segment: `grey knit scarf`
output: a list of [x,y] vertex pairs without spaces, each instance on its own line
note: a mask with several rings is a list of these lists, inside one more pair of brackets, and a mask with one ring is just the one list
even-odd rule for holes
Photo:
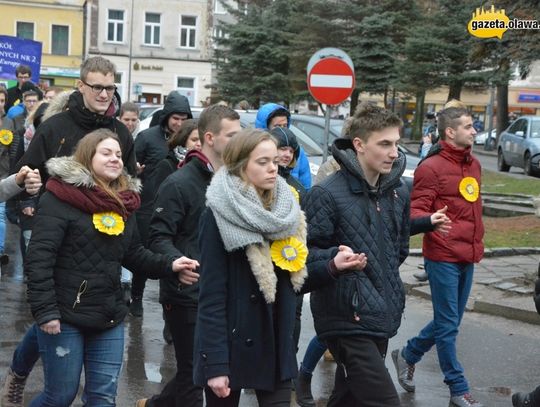
[[229,173],[226,167],[222,167],[213,177],[206,194],[207,200],[207,206],[211,208],[215,217],[226,250],[230,252],[248,245],[285,238],[295,234],[298,228],[301,214],[299,205],[290,188],[284,179],[278,176],[274,190],[274,201],[269,211],[264,208],[258,194],[253,186],[245,183],[242,179]]

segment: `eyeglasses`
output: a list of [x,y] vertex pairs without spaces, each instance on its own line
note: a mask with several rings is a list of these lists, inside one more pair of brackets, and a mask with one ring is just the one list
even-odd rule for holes
[[95,85],[91,85],[87,83],[83,80],[81,78],[81,82],[85,85],[91,88],[92,92],[97,95],[101,94],[104,89],[108,94],[112,94],[116,91],[117,87],[115,85],[109,86]]

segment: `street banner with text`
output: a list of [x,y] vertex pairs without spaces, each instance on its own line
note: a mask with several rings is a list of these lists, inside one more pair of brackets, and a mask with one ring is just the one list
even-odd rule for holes
[[39,83],[39,79],[42,53],[42,43],[37,41],[29,40],[11,36],[0,35],[0,78],[5,79],[16,80],[16,75],[15,70],[18,65],[26,65],[30,67],[32,72],[32,82]]

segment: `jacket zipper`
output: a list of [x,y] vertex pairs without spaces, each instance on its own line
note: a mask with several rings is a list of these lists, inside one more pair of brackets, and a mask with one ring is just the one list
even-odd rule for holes
[[[382,257],[385,261],[382,261],[383,265],[383,269],[389,269],[389,265],[387,259],[384,258],[384,244],[382,223],[381,214],[381,209],[378,195],[375,200],[376,207],[377,213],[377,218],[376,222],[377,226],[377,235],[378,249],[379,253],[383,253]],[[387,289],[385,279],[381,277],[384,298],[385,302],[388,301]],[[391,322],[391,316],[389,311],[387,310],[389,318],[386,318],[387,324],[387,331],[390,331]],[[389,304],[387,302],[387,309],[389,308]]]
[[81,300],[81,296],[86,292],[87,286],[87,280],[83,280],[80,286],[79,287],[76,297],[76,299],[73,304],[73,308],[74,310],[79,303],[80,305]]

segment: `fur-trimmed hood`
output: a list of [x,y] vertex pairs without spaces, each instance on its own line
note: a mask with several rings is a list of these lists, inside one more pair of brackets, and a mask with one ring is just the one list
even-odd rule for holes
[[[50,176],[59,178],[66,183],[71,184],[77,187],[85,187],[90,189],[96,187],[96,184],[89,170],[85,168],[82,164],[74,160],[72,156],[66,157],[54,157],[48,160],[46,164],[47,170]],[[128,190],[139,193],[141,189],[141,183],[139,179],[131,177],[124,168],[123,172],[128,180]]]
[[69,91],[65,91],[60,93],[53,98],[49,103],[44,113],[42,118],[42,122],[46,120],[54,115],[63,111],[67,108],[67,104],[70,96],[75,90],[71,90]]

